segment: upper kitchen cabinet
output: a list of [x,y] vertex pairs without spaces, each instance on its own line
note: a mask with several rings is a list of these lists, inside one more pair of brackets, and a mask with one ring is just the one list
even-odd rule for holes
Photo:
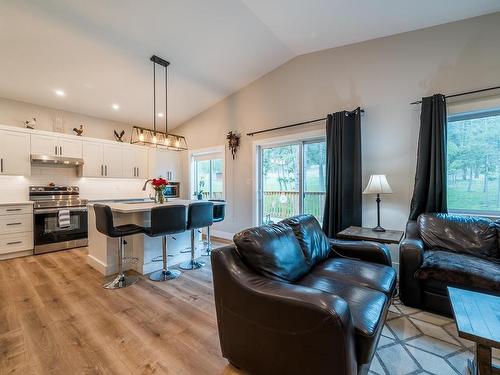
[[148,178],[148,149],[143,147],[135,146],[123,146],[123,172],[125,178],[137,178],[144,179]]
[[149,163],[150,176],[161,176],[165,178],[170,181],[180,182],[182,178],[181,172],[182,170],[182,161],[181,157],[183,154],[182,152],[160,149],[151,149],[149,155],[150,160]]
[[82,140],[62,137],[56,137],[51,135],[31,134],[31,154],[40,155],[74,158],[82,158]]
[[31,174],[30,159],[30,133],[0,130],[0,175],[21,175],[28,176]]
[[85,141],[83,143],[83,157],[84,161],[83,172],[83,176],[88,177],[110,177],[119,178],[123,177],[123,161],[122,146],[108,143]]

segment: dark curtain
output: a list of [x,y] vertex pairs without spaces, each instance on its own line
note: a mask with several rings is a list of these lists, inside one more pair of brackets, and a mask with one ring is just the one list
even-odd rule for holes
[[417,163],[414,188],[410,211],[410,220],[416,220],[421,213],[428,212],[447,212],[447,201],[446,180],[447,176],[446,159],[446,134],[447,130],[446,125],[447,121],[446,100],[444,95],[437,94],[430,97],[426,97],[422,99],[417,158]]
[[323,226],[323,230],[328,237],[336,237],[337,233],[352,225],[361,226],[362,195],[361,152],[361,111],[359,107],[353,112],[342,111],[327,116],[326,129],[327,160],[326,165],[326,176],[327,180]]

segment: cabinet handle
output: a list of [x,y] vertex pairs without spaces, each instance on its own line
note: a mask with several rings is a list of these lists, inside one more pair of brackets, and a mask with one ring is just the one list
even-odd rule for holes
[[22,241],[16,241],[12,242],[8,242],[7,245],[13,245],[22,243]]
[[3,158],[0,158],[0,172],[3,172]]
[[101,165],[101,176],[104,176],[104,167],[105,166]]
[[58,155],[58,149],[56,145],[55,148],[55,155]]
[[107,170],[107,165],[105,165],[105,176],[107,176],[108,175]]
[[63,155],[62,146],[59,147],[60,151],[60,155]]
[[139,177],[140,171],[139,173],[140,170],[138,166],[137,169],[137,177]]
[[23,223],[17,222],[15,223],[8,223],[5,225],[9,226],[20,225]]
[[137,177],[138,175],[137,171],[137,167],[134,167],[134,177]]
[[17,211],[21,211],[21,208],[15,208],[13,209],[8,209],[5,211],[10,212]]

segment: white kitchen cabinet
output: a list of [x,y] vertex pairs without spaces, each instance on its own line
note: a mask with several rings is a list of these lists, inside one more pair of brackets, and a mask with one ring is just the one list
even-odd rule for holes
[[88,177],[110,177],[119,178],[123,177],[123,162],[122,145],[112,145],[108,143],[92,142],[83,142],[83,157],[84,161],[83,172],[83,176]]
[[123,151],[123,172],[125,178],[135,178],[144,179],[148,178],[148,149],[136,146],[124,146]]
[[0,260],[31,254],[34,246],[33,235],[33,208],[32,204],[20,204],[16,205],[0,205]]
[[85,141],[87,142],[83,142],[83,160],[84,158],[83,175],[85,177],[104,177],[103,152],[103,144],[96,142],[89,142]]
[[0,175],[21,175],[28,176],[31,174],[30,155],[30,136],[28,133],[11,131],[0,130]]
[[161,176],[165,178],[170,181],[180,182],[182,178],[181,172],[182,170],[182,161],[181,157],[182,153],[177,151],[166,150],[160,149],[154,149],[150,151],[150,176]]
[[122,146],[119,145],[118,146],[105,144],[103,150],[103,159],[104,171],[105,177],[110,177],[119,178],[123,177],[123,161]]
[[60,153],[59,156],[67,157],[72,158],[82,158],[83,141],[77,139],[63,138],[59,138],[58,141],[59,149]]
[[38,155],[54,156],[74,158],[82,158],[82,142],[81,140],[62,137],[58,137],[50,135],[32,134],[31,137],[31,154]]

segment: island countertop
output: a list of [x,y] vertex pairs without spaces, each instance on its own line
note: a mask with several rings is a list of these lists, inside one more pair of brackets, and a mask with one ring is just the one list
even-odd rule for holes
[[[158,203],[150,202],[124,202],[122,203],[118,202],[112,203],[107,204],[113,212],[126,214],[129,213],[147,212],[156,207],[162,206],[179,205],[190,206],[188,205],[192,203],[203,202],[202,200],[193,200],[173,199],[175,200],[170,200],[162,204]],[[218,201],[216,202],[211,202],[215,205],[224,205],[227,203]],[[89,205],[93,205],[91,202]]]

